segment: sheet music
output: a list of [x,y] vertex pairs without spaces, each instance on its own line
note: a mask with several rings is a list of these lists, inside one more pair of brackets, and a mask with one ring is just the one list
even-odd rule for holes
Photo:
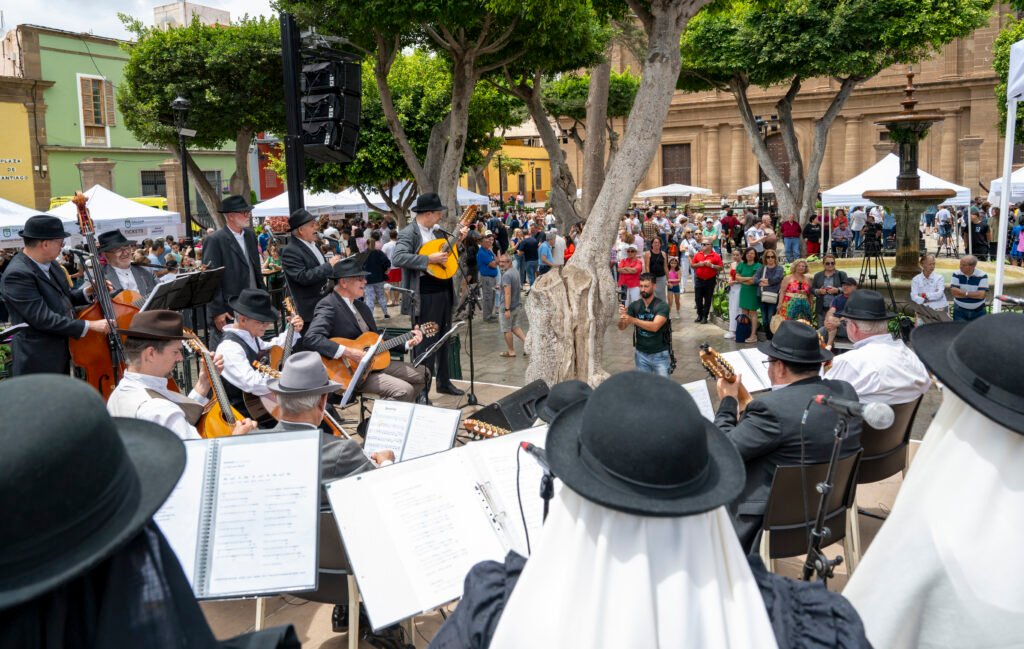
[[460,410],[446,409],[423,405],[416,405],[412,412],[408,433],[400,459],[404,461],[451,449],[456,434],[461,414]]
[[401,459],[403,447],[416,404],[406,402],[382,400],[376,400],[373,405],[373,409],[368,426],[363,449],[367,455],[384,450],[389,450],[393,451],[397,459]]
[[343,396],[341,403],[342,409],[349,404],[356,387],[361,381],[361,378],[365,373],[377,354],[378,349],[383,339],[383,335],[379,335],[375,343],[365,352],[356,369]]
[[751,376],[756,375],[762,387],[755,389],[750,389],[751,392],[763,390],[770,390],[772,385],[768,373],[767,367],[764,363],[769,357],[758,349],[754,348],[748,348],[740,351],[748,366],[751,370]]
[[755,349],[746,349],[721,354],[722,358],[729,363],[737,374],[741,375],[743,384],[751,393],[771,389],[771,383],[767,373],[767,369],[761,361],[768,357]]
[[319,434],[281,440],[277,435],[254,436],[245,444],[223,444],[220,449],[219,475],[211,547],[211,562],[207,597],[315,589],[317,560],[319,471]]
[[154,516],[154,520],[158,525],[175,553],[190,584],[194,588],[194,581],[197,550],[199,520],[202,498],[202,492],[207,453],[207,445],[203,440],[185,442],[186,462],[184,471],[176,486],[167,500]]
[[519,482],[522,505],[531,544],[535,544],[543,524],[543,501],[540,497],[539,490],[543,470],[537,461],[527,453],[519,450],[520,443],[525,441],[540,446],[544,445],[547,432],[547,424],[500,437],[471,443],[465,447],[471,454],[479,472],[490,483],[491,493],[495,495],[506,515],[503,524],[509,535],[513,550],[524,556],[528,556],[526,539],[523,533],[516,479],[516,456],[519,455],[520,471]]
[[706,380],[699,380],[681,385],[693,398],[703,416],[710,421],[714,421],[715,413],[708,385]]

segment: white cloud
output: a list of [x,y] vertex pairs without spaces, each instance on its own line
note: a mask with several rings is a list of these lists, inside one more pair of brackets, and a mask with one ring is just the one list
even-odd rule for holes
[[[30,24],[76,32],[85,32],[104,37],[125,38],[129,36],[117,16],[120,11],[140,19],[146,24],[153,24],[153,7],[170,3],[165,0],[20,0],[20,2],[9,2],[2,10],[4,32],[20,24]],[[269,0],[207,0],[196,3],[230,11],[232,19],[240,18],[247,13],[251,16],[273,14]]]

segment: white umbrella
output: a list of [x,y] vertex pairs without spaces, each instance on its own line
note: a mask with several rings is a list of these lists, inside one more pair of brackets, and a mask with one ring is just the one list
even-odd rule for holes
[[637,195],[642,198],[667,197],[698,195],[709,195],[713,193],[710,189],[675,183],[639,192]]
[[[749,186],[738,189],[735,193],[739,196],[757,195],[759,192],[759,184],[754,184]],[[766,194],[774,194],[773,184],[769,181],[764,181],[761,185],[762,189],[761,193]]]

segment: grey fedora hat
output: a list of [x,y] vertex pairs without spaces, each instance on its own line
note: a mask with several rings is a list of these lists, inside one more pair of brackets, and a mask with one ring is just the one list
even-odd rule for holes
[[284,363],[279,378],[270,380],[267,385],[271,391],[280,394],[297,396],[323,394],[343,390],[345,386],[330,380],[320,355],[312,351],[306,351],[293,354]]

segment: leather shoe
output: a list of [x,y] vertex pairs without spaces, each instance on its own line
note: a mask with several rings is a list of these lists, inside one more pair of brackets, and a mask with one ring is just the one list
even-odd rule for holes
[[702,318],[700,317],[699,317],[694,320],[694,323],[700,323],[702,322]]
[[427,391],[422,391],[417,397],[415,403],[423,405],[431,405],[431,401],[430,401],[428,396]]
[[446,385],[440,385],[436,387],[436,391],[441,394],[446,394],[456,396],[462,396],[466,392],[458,388],[451,384]]

